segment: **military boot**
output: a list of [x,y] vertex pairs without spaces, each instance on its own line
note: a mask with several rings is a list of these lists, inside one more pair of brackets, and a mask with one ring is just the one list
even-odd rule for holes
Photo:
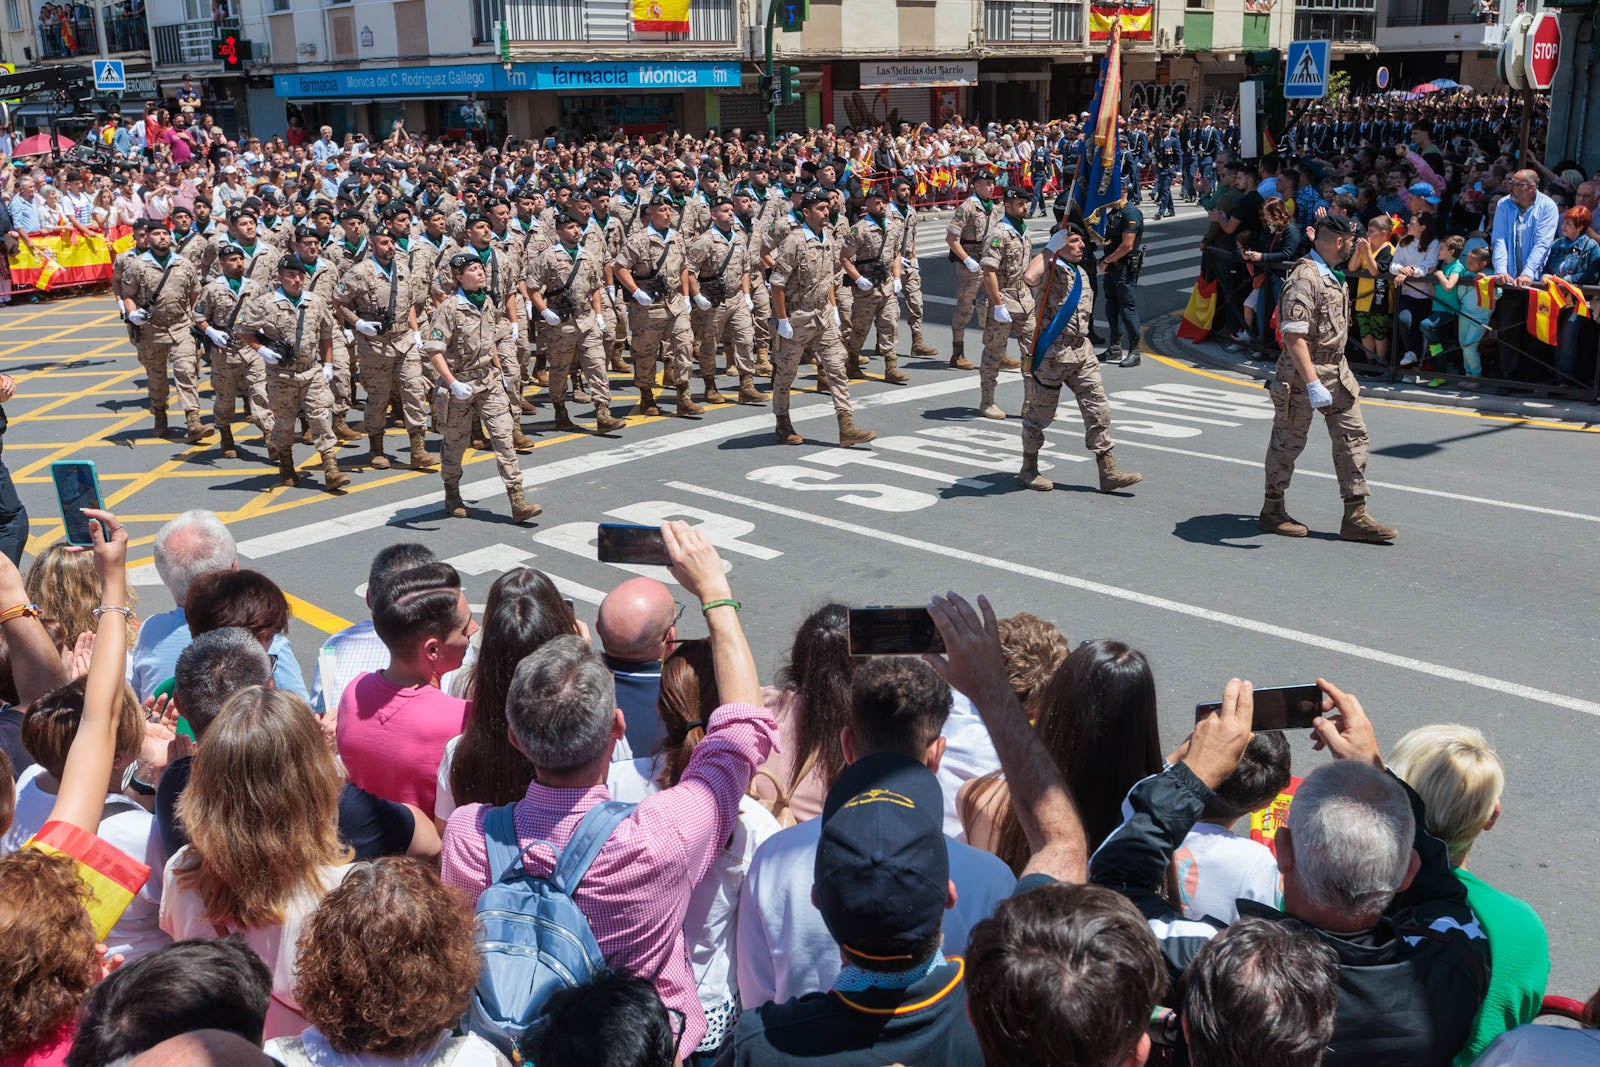
[[884,356],[885,364],[884,381],[891,384],[906,384],[909,380],[909,376],[898,368],[898,356],[891,353]]
[[278,461],[279,475],[279,486],[284,487],[292,487],[297,484],[298,476],[292,456],[292,448],[285,448],[279,455]]
[[914,356],[935,356],[939,354],[939,349],[927,343],[922,332],[915,329],[912,333],[912,344],[910,354]]
[[1120,471],[1116,465],[1112,452],[1109,450],[1104,453],[1098,454],[1096,458],[1099,471],[1099,488],[1103,493],[1127,488],[1142,481],[1142,473]]
[[571,378],[571,395],[574,403],[588,405],[592,400],[586,390],[580,373],[575,369]]
[[517,399],[518,400],[516,414],[527,415],[535,414],[537,410],[536,406],[527,397],[523,396],[519,393]]
[[846,357],[846,378],[856,380],[866,379],[866,375],[862,368],[862,358],[860,353],[855,351],[848,351]]
[[755,383],[754,375],[749,374],[740,374],[740,386],[736,401],[740,404],[764,404],[769,400],[768,396],[760,392]]
[[1345,500],[1345,511],[1340,531],[1341,540],[1369,543],[1387,543],[1396,540],[1398,532],[1396,529],[1382,525],[1366,511],[1364,498],[1357,497]]
[[445,492],[444,507],[447,515],[457,518],[468,518],[468,512],[465,504],[460,494],[459,485],[446,483]]
[[424,434],[420,430],[409,433],[410,467],[414,470],[430,470],[434,467],[432,454],[428,450]]
[[647,386],[640,386],[640,400],[633,414],[641,416],[657,416],[661,414],[660,410],[656,404],[653,389]]
[[224,458],[233,459],[238,458],[238,451],[232,435],[230,426],[225,423],[219,428],[221,453]]
[[613,348],[609,356],[608,365],[610,371],[621,373],[632,373],[632,367],[623,354],[620,344]]
[[321,453],[326,490],[332,492],[343,488],[348,485],[350,481],[349,476],[339,469],[335,453],[330,450]]
[[507,487],[508,497],[510,502],[512,518],[515,523],[521,523],[533,518],[542,513],[542,507],[538,504],[526,501],[522,484],[518,484]]
[[164,410],[153,413],[153,435],[159,438],[163,438],[167,436],[168,430],[168,418],[166,412]]
[[706,404],[721,404],[725,402],[725,398],[717,388],[714,374],[703,376],[704,390],[704,399]]
[[368,434],[370,456],[368,465],[375,470],[389,470],[392,464],[384,451],[384,435],[380,433]]
[[596,432],[601,434],[613,432],[625,427],[625,420],[612,416],[608,402],[601,401],[596,404]]
[[1007,355],[1002,358],[1000,365],[1001,369],[1006,370],[1012,370],[1020,368],[1021,364],[1019,360],[1011,356]]
[[490,446],[480,418],[474,418],[469,434],[470,447],[479,451],[487,451]]
[[756,350],[756,362],[754,370],[757,375],[770,377],[774,372],[774,368],[771,362],[769,349],[763,345]]
[[803,443],[803,439],[796,431],[788,414],[784,413],[776,416],[776,421],[774,435],[775,441],[780,444],[793,445],[799,445]]
[[705,409],[700,405],[695,403],[690,394],[689,384],[684,383],[678,383],[675,388],[676,416],[690,416],[702,414]]
[[1004,411],[998,407],[994,399],[994,386],[982,387],[979,413],[982,417],[995,420],[1003,420],[1007,417]]
[[185,413],[186,423],[186,442],[190,444],[199,444],[211,436],[212,430],[201,422],[199,411],[189,411]]
[[818,393],[825,393],[829,392],[828,378],[825,369],[819,361],[816,365],[816,372],[814,391]]
[[862,430],[855,425],[852,412],[839,412],[837,418],[839,433],[839,443],[841,447],[850,447],[857,444],[864,444],[876,438],[876,431]]
[[1283,536],[1300,538],[1308,535],[1308,528],[1290,516],[1287,511],[1284,496],[1268,494],[1265,498],[1257,524],[1261,530]]
[[350,427],[343,416],[335,414],[332,420],[335,437],[341,445],[348,445],[359,441],[363,438],[359,432]]
[[1025,488],[1036,491],[1045,492],[1053,490],[1053,482],[1043,477],[1040,473],[1038,467],[1038,450],[1025,450],[1023,454],[1023,465],[1017,476],[1019,483]]
[[974,369],[974,365],[964,357],[964,351],[958,347],[953,352],[948,364],[951,369],[966,370]]
[[580,430],[579,426],[570,419],[565,401],[552,401],[555,417],[554,424],[555,429],[568,432]]
[[536,354],[531,379],[534,383],[540,386],[547,386],[549,381],[547,369],[547,359],[544,355]]
[[511,442],[513,449],[517,451],[526,451],[531,450],[534,446],[533,440],[526,436],[519,427],[514,427]]

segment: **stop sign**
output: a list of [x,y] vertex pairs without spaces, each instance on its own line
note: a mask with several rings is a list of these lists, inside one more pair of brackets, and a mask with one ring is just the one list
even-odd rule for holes
[[1549,91],[1555,79],[1561,54],[1562,35],[1558,18],[1555,14],[1542,13],[1536,16],[1526,38],[1525,55],[1525,67],[1529,87],[1542,91]]

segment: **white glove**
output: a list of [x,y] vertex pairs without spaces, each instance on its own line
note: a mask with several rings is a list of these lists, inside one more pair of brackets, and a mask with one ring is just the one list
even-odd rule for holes
[[977,260],[969,256],[964,259],[963,264],[966,269],[970,272],[977,273],[981,270],[981,266]]
[[470,399],[474,392],[474,388],[470,385],[459,380],[459,379],[452,382],[449,387],[450,392],[453,397],[458,400],[463,401]]
[[354,338],[354,333],[349,329],[343,329],[341,332],[347,344],[353,344]]
[[995,321],[1004,324],[1010,324],[1013,320],[1011,315],[1006,306],[1002,303],[993,306],[993,316]]
[[1063,249],[1070,236],[1070,230],[1064,227],[1049,236],[1045,246],[1046,250],[1052,253],[1058,253]]
[[614,285],[606,287],[606,291],[610,301],[614,304],[618,302],[618,288]]
[[322,369],[322,373],[325,383],[332,383],[335,375],[335,367],[330,363],[325,363],[321,365]]
[[595,316],[603,335],[608,335],[611,331],[611,324],[607,315],[603,314]]
[[788,318],[779,318],[777,321],[777,332],[779,337],[786,340],[794,338],[794,330]]
[[145,324],[148,318],[148,314],[146,310],[142,308],[137,308],[132,311],[127,313],[127,321],[135,325],[141,325]]
[[542,317],[545,322],[552,326],[558,326],[562,323],[559,315],[554,311],[547,307],[542,313]]
[[865,275],[861,275],[856,278],[855,283],[856,287],[864,292],[869,291],[873,288],[873,284]]
[[520,338],[520,326],[519,322],[513,321],[511,324],[511,339],[514,344],[518,342]]
[[832,312],[833,322],[836,327],[842,327],[842,319],[838,308],[836,305],[831,308]]
[[653,299],[650,294],[641,288],[636,288],[631,295],[634,300],[642,306],[647,307],[653,305]]
[[753,298],[749,293],[743,293],[743,299],[748,309],[752,311],[755,309]]
[[893,291],[896,296],[902,295],[903,290],[903,284],[901,278],[895,277],[893,280]]
[[695,305],[699,310],[703,311],[710,310],[713,306],[710,300],[700,293],[695,293],[692,299]]
[[507,392],[516,395],[521,393],[515,380],[509,376],[502,376],[501,381],[504,388]]
[[368,320],[357,320],[354,326],[355,330],[365,336],[370,337],[375,337],[379,332],[379,324]]
[[416,348],[421,349],[423,345],[422,333],[420,331],[413,331],[410,335],[410,340]]
[[219,347],[227,347],[231,342],[231,338],[229,334],[214,327],[209,326],[204,330],[205,334],[213,343]]
[[281,363],[281,356],[264,345],[257,350],[264,363],[275,366]]
[[1307,384],[1307,392],[1311,405],[1316,409],[1322,409],[1332,406],[1333,398],[1329,390],[1320,381],[1315,380]]

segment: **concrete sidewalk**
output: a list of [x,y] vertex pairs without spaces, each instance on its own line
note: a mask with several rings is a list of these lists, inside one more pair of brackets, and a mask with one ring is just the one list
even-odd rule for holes
[[[1490,414],[1537,420],[1555,420],[1585,425],[1600,425],[1600,404],[1560,398],[1507,397],[1456,389],[1448,385],[1430,388],[1408,383],[1359,376],[1362,397],[1446,408],[1464,408]],[[1222,343],[1213,341],[1197,344],[1177,336],[1182,312],[1175,310],[1146,325],[1143,338],[1146,349],[1155,354],[1261,381],[1264,386],[1273,380],[1275,366],[1272,362],[1250,360],[1247,353],[1229,353]]]

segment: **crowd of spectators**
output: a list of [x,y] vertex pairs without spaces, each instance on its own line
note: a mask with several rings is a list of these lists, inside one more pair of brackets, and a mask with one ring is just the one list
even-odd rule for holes
[[[1113,1065],[1188,1062],[1200,1067],[1600,1063],[1600,1030],[1535,1026],[1550,970],[1547,935],[1536,911],[1468,868],[1475,840],[1501,817],[1506,770],[1480,731],[1443,722],[1380,745],[1383,714],[1327,679],[1312,742],[1252,729],[1253,687],[1235,678],[1187,737],[1160,737],[1152,665],[1140,651],[1108,639],[1073,646],[1052,622],[946,594],[927,606],[946,651],[925,657],[851,656],[844,604],[824,604],[805,618],[767,687],[740,626],[740,605],[714,546],[686,523],[663,527],[672,572],[709,632],[691,640],[667,588],[635,577],[608,593],[590,630],[542,573],[522,567],[498,576],[479,619],[455,570],[418,543],[397,543],[374,556],[366,592],[372,619],[328,639],[308,687],[287,644],[285,597],[267,575],[240,568],[230,533],[209,512],[186,512],[160,530],[157,572],[180,609],[141,621],[132,609],[122,528],[113,514],[93,511],[92,549],[49,548],[23,574],[0,559],[0,624],[7,691],[0,732],[0,1064],[190,1064],[671,1066],[800,1064]],[[1239,821],[1293,793],[1269,845],[1235,834]]]

